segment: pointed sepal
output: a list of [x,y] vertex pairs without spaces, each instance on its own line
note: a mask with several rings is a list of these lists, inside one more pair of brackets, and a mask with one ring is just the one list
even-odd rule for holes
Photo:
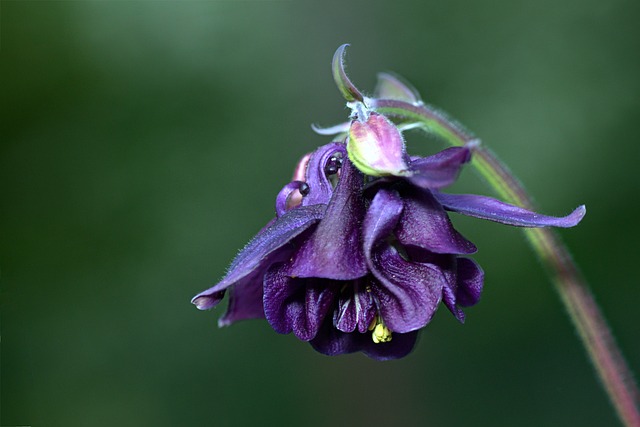
[[332,70],[335,83],[345,99],[350,102],[357,101],[363,102],[364,98],[362,94],[349,79],[345,71],[344,60],[346,48],[349,44],[344,44],[338,48],[335,53],[332,62]]

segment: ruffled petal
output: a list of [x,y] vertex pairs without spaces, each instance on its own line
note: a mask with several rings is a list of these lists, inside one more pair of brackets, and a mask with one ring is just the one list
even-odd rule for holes
[[388,328],[394,332],[406,333],[424,327],[431,319],[435,313],[442,298],[443,288],[446,282],[443,273],[433,264],[426,264],[405,261],[393,247],[383,246],[373,251],[371,255],[371,269],[374,275],[380,282],[380,286],[372,286],[372,292],[377,300],[379,312]]
[[466,258],[460,257],[457,262],[458,278],[458,284],[456,294],[457,303],[461,306],[466,307],[472,306],[478,303],[483,289],[484,273],[480,266],[473,260]]
[[465,319],[465,314],[461,308],[457,305],[458,279],[457,256],[450,254],[438,254],[427,251],[423,249],[410,246],[407,246],[406,249],[410,260],[417,262],[437,265],[443,274],[445,280],[445,284],[443,288],[443,296],[442,301],[449,310],[460,323],[464,323]]
[[581,205],[570,214],[564,217],[556,217],[548,216],[536,213],[517,206],[511,205],[489,197],[476,195],[464,194],[459,195],[438,193],[434,192],[436,199],[443,205],[445,209],[465,215],[488,220],[504,224],[522,227],[545,227],[550,226],[566,228],[575,226],[581,221],[586,212],[585,206]]
[[455,182],[463,165],[469,161],[471,157],[471,152],[469,148],[465,147],[450,147],[434,155],[416,160],[412,161],[410,167],[414,174],[407,178],[411,183],[422,188],[437,189],[450,185]]
[[364,177],[348,160],[344,158],[339,182],[328,206],[325,214],[312,236],[303,243],[301,248],[296,252],[287,272],[291,277],[314,277],[338,280],[350,280],[365,276],[367,272],[367,267],[361,245],[361,233],[360,226],[365,214],[364,200],[361,195]]
[[367,332],[369,326],[375,318],[377,312],[371,291],[371,287],[368,283],[370,278],[358,280],[344,284],[339,295],[337,307],[334,312],[333,323],[336,328],[343,332],[353,332],[357,329],[361,333]]
[[283,265],[274,265],[267,272],[264,278],[264,294],[263,298],[265,317],[276,332],[286,334],[293,332],[299,339],[307,341],[315,337],[324,319],[332,306],[338,290],[338,284],[326,280],[308,279],[294,279],[283,274]]
[[314,151],[309,160],[306,170],[306,182],[309,187],[309,191],[302,201],[302,206],[307,206],[319,204],[328,204],[333,192],[333,187],[327,176],[325,168],[334,156],[346,156],[346,148],[344,144],[340,143],[331,143],[323,146]]
[[383,343],[373,343],[370,333],[345,333],[335,329],[330,322],[325,321],[315,338],[309,342],[315,350],[323,354],[331,356],[346,354],[362,351],[366,355],[371,358],[379,361],[398,359],[404,357],[410,353],[414,347],[417,339],[418,331],[411,332],[404,334],[398,333],[394,333],[391,341]]
[[469,254],[477,251],[475,245],[463,237],[453,226],[447,214],[441,205],[433,196],[429,190],[409,186],[402,192],[404,203],[404,210],[395,232],[398,239],[403,245],[419,247],[437,253],[462,254]]
[[371,287],[378,304],[379,311],[384,321],[391,331],[405,333],[424,327],[433,316],[442,297],[442,291],[445,281],[443,274],[435,265],[405,261],[396,250],[385,241],[399,221],[402,211],[402,202],[395,192],[382,189],[375,196],[369,208],[363,225],[365,254],[372,273],[380,283]]
[[[292,247],[286,246],[291,240],[298,236],[322,218],[326,207],[322,205],[314,205],[290,210],[261,231],[242,249],[231,264],[226,275],[219,283],[195,296],[191,301],[201,310],[210,309],[221,301],[227,288],[234,286],[235,302],[230,304],[228,313],[220,321],[221,326],[228,324],[234,319],[238,320],[243,315],[242,304],[237,304],[244,299],[254,301],[262,297],[262,277],[266,269],[274,262],[284,259],[290,255]],[[252,309],[251,314],[257,314]]]

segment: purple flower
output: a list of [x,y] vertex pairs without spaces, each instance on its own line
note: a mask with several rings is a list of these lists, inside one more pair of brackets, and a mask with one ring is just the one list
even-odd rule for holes
[[454,182],[464,164],[470,161],[476,143],[449,148],[426,158],[408,156],[400,130],[390,119],[369,107],[378,99],[400,100],[414,107],[422,103],[416,91],[396,76],[381,73],[375,99],[366,98],[347,78],[342,61],[346,45],[340,47],[334,56],[333,67],[334,78],[352,110],[351,121],[328,129],[316,129],[317,133],[345,135],[303,157],[296,169],[293,180],[282,189],[276,199],[276,217],[255,236],[233,261],[227,273],[219,283],[195,296],[192,301],[202,311],[218,304],[229,290],[229,305],[218,325],[224,326],[243,319],[266,318],[275,331],[285,334],[292,333],[323,354],[336,355],[361,351],[371,358],[383,360],[400,358],[408,354],[416,342],[418,331],[429,324],[441,301],[461,323],[466,318],[462,308],[476,305],[482,293],[484,276],[482,269],[468,255],[476,253],[476,246],[454,229],[446,211],[520,227],[573,227],[586,213],[583,205],[564,218],[546,216],[484,196],[446,194],[439,191]]
[[[265,318],[278,333],[292,333],[323,354],[334,355],[361,351],[371,358],[382,360],[404,357],[413,349],[419,331],[429,323],[441,301],[461,323],[465,316],[462,308],[477,304],[482,291],[484,275],[482,269],[468,256],[476,251],[476,247],[453,228],[446,210],[519,227],[572,227],[582,219],[586,210],[581,206],[568,216],[560,218],[545,216],[483,196],[444,194],[439,190],[453,182],[464,164],[469,161],[473,147],[454,147],[425,158],[405,156],[403,143],[387,140],[397,137],[395,126],[380,114],[372,113],[364,120],[355,118],[354,123],[367,134],[367,144],[379,144],[379,152],[358,157],[356,168],[348,146],[358,139],[353,131],[348,143],[329,143],[303,159],[291,183],[287,184],[276,198],[276,216],[236,257],[225,276],[218,284],[194,297],[192,301],[200,310],[212,308],[221,301],[226,291],[230,293],[227,311],[218,322],[220,326],[251,318]],[[377,173],[377,165],[385,165],[384,173]],[[394,152],[385,152],[390,145]],[[394,163],[400,167],[395,174]]]

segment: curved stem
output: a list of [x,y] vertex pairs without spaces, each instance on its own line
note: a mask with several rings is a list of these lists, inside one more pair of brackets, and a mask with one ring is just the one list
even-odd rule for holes
[[[556,232],[548,227],[535,229],[523,229],[530,244],[553,276],[553,283],[560,296],[596,370],[622,422],[629,427],[640,427],[640,412],[638,408],[639,393],[629,369],[585,280],[574,263],[567,249]],[[417,105],[395,100],[374,100],[372,108],[386,115],[418,122],[431,133],[438,135],[453,145],[463,145],[475,139],[469,132],[448,118],[445,114],[426,105]],[[474,151],[473,165],[504,200],[534,211],[534,204],[522,185],[507,168],[489,149],[479,146]]]

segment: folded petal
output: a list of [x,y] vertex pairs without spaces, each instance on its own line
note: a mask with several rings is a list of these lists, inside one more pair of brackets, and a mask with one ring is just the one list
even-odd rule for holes
[[436,199],[443,205],[445,209],[465,215],[510,225],[522,227],[545,227],[550,226],[566,228],[575,226],[580,222],[586,213],[586,209],[584,205],[580,206],[570,214],[564,217],[556,217],[548,216],[536,213],[517,206],[511,205],[489,197],[476,195],[464,194],[446,194],[433,192]]
[[450,185],[456,180],[463,165],[469,161],[471,157],[471,152],[469,148],[465,147],[450,147],[434,155],[412,161],[410,167],[414,174],[407,178],[411,183],[422,188],[437,189]]
[[344,284],[341,289],[337,306],[334,312],[333,323],[336,328],[343,332],[353,332],[357,329],[361,333],[367,332],[369,326],[375,318],[377,312],[371,291],[370,278],[365,278]]
[[333,192],[333,188],[325,169],[327,165],[332,161],[332,157],[338,156],[342,156],[346,157],[346,148],[344,144],[338,143],[329,143],[317,149],[310,157],[306,170],[306,182],[309,186],[308,193],[302,200],[302,205],[307,206],[319,204],[327,204],[331,198]]
[[361,195],[364,177],[348,160],[344,159],[338,184],[328,205],[324,216],[312,236],[306,240],[295,254],[290,264],[287,274],[293,277],[314,277],[341,280],[350,280],[365,276],[368,271],[361,244],[361,233],[360,226],[365,214],[364,200]]
[[476,246],[466,239],[458,232],[454,228],[447,214],[440,203],[436,200],[429,190],[409,186],[402,191],[404,203],[404,210],[395,232],[398,239],[403,245],[419,247],[437,253],[462,254],[468,254],[476,252]]
[[457,303],[461,306],[466,307],[472,306],[478,303],[483,289],[484,273],[480,266],[474,261],[467,258],[459,257],[457,262],[458,278],[458,284],[456,294]]
[[403,333],[413,331],[425,326],[433,316],[442,297],[442,290],[446,280],[441,271],[433,264],[411,262],[404,260],[396,250],[387,243],[387,239],[398,222],[402,213],[402,202],[395,192],[382,189],[375,196],[369,208],[363,225],[365,253],[369,267],[379,284],[371,286],[372,292],[377,300],[379,312],[390,331]]
[[[203,310],[211,308],[220,302],[226,289],[232,286],[236,286],[234,293],[239,299],[248,298],[250,294],[254,300],[261,297],[262,276],[266,270],[272,263],[288,257],[293,248],[287,245],[292,239],[298,236],[322,218],[326,207],[322,205],[314,205],[290,210],[259,232],[240,252],[231,264],[226,275],[219,283],[195,296],[192,300],[199,310]],[[230,304],[230,310],[240,310],[237,304]],[[231,311],[227,316],[227,321],[222,324],[228,324],[229,319],[234,317]]]
[[326,355],[332,356],[357,352],[362,351],[369,357],[376,360],[390,360],[402,358],[411,352],[415,345],[417,338],[418,331],[411,332],[404,334],[398,333],[394,333],[391,341],[384,343],[373,343],[370,333],[344,333],[334,328],[330,322],[325,322],[315,337],[309,342],[315,350]]
[[443,288],[443,296],[442,301],[460,323],[464,323],[465,315],[462,309],[457,305],[458,277],[457,256],[450,254],[438,254],[419,248],[408,246],[406,248],[410,260],[417,262],[434,264],[441,270],[445,279],[445,284]]
[[378,286],[372,286],[372,292],[378,303],[378,308],[381,315],[388,328],[393,332],[405,333],[422,328],[431,320],[442,298],[443,288],[446,282],[443,273],[433,264],[411,262],[405,261],[392,246],[379,246],[371,255],[370,269],[380,283]]
[[338,284],[327,280],[307,279],[294,279],[283,274],[283,265],[274,265],[268,271],[264,278],[264,294],[263,298],[265,317],[277,333],[287,334],[292,332],[301,340],[308,341],[315,337],[325,317],[332,307],[338,291]]

